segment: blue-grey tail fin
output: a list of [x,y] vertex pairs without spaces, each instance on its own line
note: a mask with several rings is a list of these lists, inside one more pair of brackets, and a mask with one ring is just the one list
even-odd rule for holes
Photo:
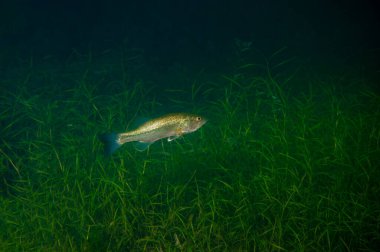
[[121,145],[118,141],[118,134],[116,133],[110,133],[108,134],[103,134],[99,136],[100,140],[104,143],[104,151],[106,155],[112,155],[122,144]]

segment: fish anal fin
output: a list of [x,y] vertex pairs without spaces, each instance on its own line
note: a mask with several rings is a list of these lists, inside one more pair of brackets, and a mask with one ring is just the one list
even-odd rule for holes
[[144,151],[149,148],[149,146],[154,142],[143,142],[137,141],[139,142],[135,142],[134,145],[135,149],[139,151]]

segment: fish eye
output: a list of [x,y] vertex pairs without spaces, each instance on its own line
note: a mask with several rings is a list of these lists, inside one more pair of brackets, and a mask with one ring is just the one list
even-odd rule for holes
[[201,117],[197,116],[199,117],[196,117],[196,121],[201,121]]

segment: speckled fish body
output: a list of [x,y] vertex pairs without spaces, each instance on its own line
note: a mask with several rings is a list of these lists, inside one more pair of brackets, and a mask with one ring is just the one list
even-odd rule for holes
[[152,120],[148,121],[140,126],[136,129],[128,132],[119,134],[118,140],[120,144],[133,141],[148,142],[154,142],[160,139],[165,138],[171,139],[176,138],[185,134],[193,132],[200,128],[206,121],[201,117],[197,115],[193,115],[184,113],[177,113],[175,114],[168,114]]
[[125,143],[136,141],[142,143],[147,143],[148,145],[162,138],[167,138],[169,142],[181,136],[196,131],[208,121],[206,119],[198,115],[183,113],[172,113],[174,114],[169,114],[150,120],[133,130],[123,133],[118,134],[114,133],[105,135],[101,138],[105,145],[106,149],[106,153],[111,154],[119,147]]

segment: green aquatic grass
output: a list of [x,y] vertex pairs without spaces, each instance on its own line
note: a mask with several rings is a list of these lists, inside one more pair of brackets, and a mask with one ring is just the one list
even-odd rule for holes
[[[149,90],[142,79],[132,83],[124,71],[108,83],[108,71],[102,71],[95,77],[89,60],[81,73],[57,77],[36,69],[20,80],[17,88],[6,89],[4,80],[1,93],[0,204],[0,246],[3,250],[138,251],[144,250],[163,251],[351,251],[364,250],[375,251],[380,241],[379,228],[380,205],[377,200],[380,189],[379,179],[380,133],[379,127],[380,96],[367,87],[358,91],[341,90],[332,82],[324,85],[310,81],[309,88],[292,95],[297,86],[290,77],[282,79],[274,76],[268,71],[252,76],[246,72],[252,65],[245,65],[244,73],[222,74],[207,80],[194,80],[181,89]],[[147,152],[136,152],[131,145],[124,146],[111,157],[103,156],[98,134],[107,131],[123,131],[138,116],[154,115],[158,111],[168,112],[163,107],[169,104],[172,109],[204,114],[210,121],[199,131],[172,142],[163,141],[153,144]],[[41,80],[46,84],[36,88],[34,83]]]

